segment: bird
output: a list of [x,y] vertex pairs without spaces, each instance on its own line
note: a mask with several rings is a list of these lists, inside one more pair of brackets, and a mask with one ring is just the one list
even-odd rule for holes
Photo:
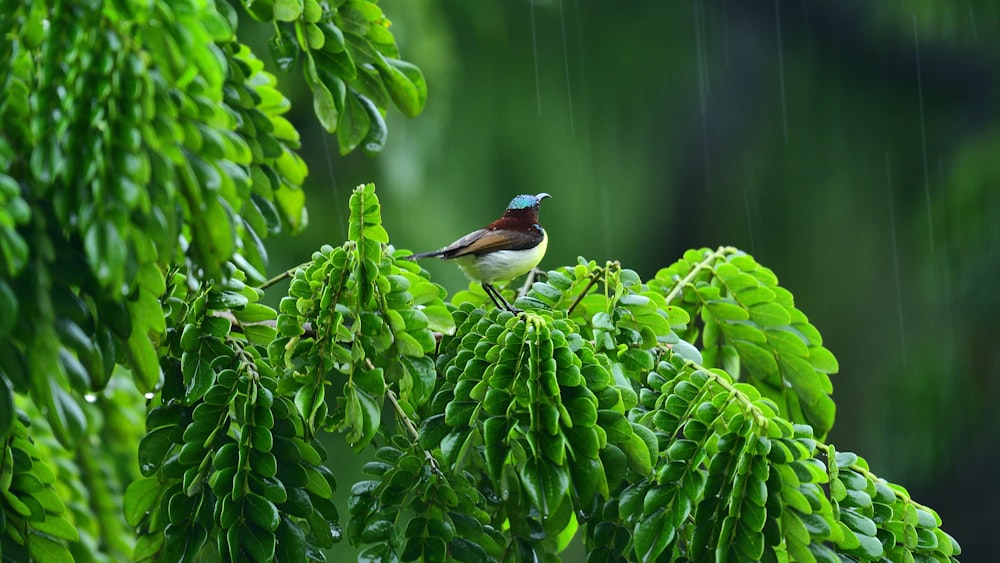
[[515,279],[530,271],[540,263],[547,249],[548,239],[546,231],[540,226],[538,215],[541,200],[552,196],[544,192],[536,195],[522,194],[513,198],[502,216],[484,227],[466,235],[440,250],[415,254],[405,257],[410,260],[434,257],[454,261],[470,280],[480,283],[486,293],[497,307],[515,313],[522,312],[507,301],[493,284],[497,280],[507,281]]

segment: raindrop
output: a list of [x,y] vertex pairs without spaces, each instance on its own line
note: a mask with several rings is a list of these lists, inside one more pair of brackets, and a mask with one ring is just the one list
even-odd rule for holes
[[749,234],[750,240],[751,254],[756,255],[755,242],[749,202],[746,186],[743,189],[743,194]]
[[613,204],[610,195],[610,191],[606,185],[601,188],[601,207],[603,211],[603,216],[604,234],[602,237],[605,247],[605,252],[608,256],[612,254],[616,243],[614,229],[610,228],[614,223],[611,211]]
[[710,86],[708,80],[708,72],[705,36],[704,17],[705,19],[703,1],[698,0],[695,5],[695,29],[696,49],[700,106],[702,116],[706,115],[706,97],[710,92]]
[[728,0],[724,0],[723,5],[723,30],[724,52],[724,64],[726,69],[729,70],[730,54],[729,45]]
[[968,8],[969,16],[972,29],[972,33],[973,39],[978,41],[978,34],[977,30],[975,14],[974,13],[972,0],[968,0],[967,4]]
[[747,187],[749,184],[749,179],[753,177],[750,163],[746,165],[746,171],[748,181],[743,184],[743,196],[748,228],[749,233],[751,254],[755,256],[758,255],[756,251],[752,217],[750,205],[750,200]]
[[536,87],[536,99],[538,115],[541,116],[541,101],[539,69],[537,38],[535,18],[535,5],[534,0],[529,0],[530,9],[532,41],[532,45],[534,61],[534,68]]
[[894,208],[894,203],[889,153],[885,152],[885,159],[889,214],[891,241],[891,247],[893,259],[893,266],[895,277],[897,307],[901,351],[904,367],[907,358],[904,330],[903,303],[901,293],[901,280],[896,235],[896,228]]
[[94,403],[98,400],[96,395],[91,393],[88,393],[84,395],[84,397],[85,401],[89,403]]
[[[943,221],[939,222],[941,228],[943,241],[942,248],[941,266],[939,270],[943,273],[943,295],[944,301],[946,354],[953,373],[957,370],[955,363],[955,346],[953,312],[954,308],[952,296],[951,281],[951,270],[949,266],[951,262],[949,236],[949,223],[945,214]],[[938,163],[938,182],[939,190],[943,190],[946,186],[944,176],[943,163],[939,158]],[[952,383],[954,378],[945,378]]]
[[[322,140],[326,166],[330,189],[333,192],[335,205],[339,203],[336,197],[337,185],[331,153],[327,134],[320,135]],[[337,212],[335,209],[333,215],[338,218],[335,222],[336,232],[336,240],[341,240],[346,238],[346,214]]]
[[704,18],[704,6],[702,1],[698,0],[695,4],[695,33],[699,96],[702,136],[702,152],[704,172],[704,179],[706,190],[710,192],[711,186],[710,176],[711,164],[708,143],[707,110],[707,96],[710,92],[705,41]]
[[928,224],[930,243],[930,251],[933,256],[934,252],[934,237],[929,179],[927,148],[924,109],[922,90],[922,81],[918,34],[916,13],[914,11],[913,15],[914,37],[914,44],[917,75],[917,85],[919,106],[921,138],[922,143],[923,159],[924,182]]
[[570,126],[571,136],[575,136],[575,132],[574,115],[572,99],[572,90],[570,76],[570,72],[567,41],[566,36],[566,31],[562,0],[559,0],[559,9],[563,48],[565,72],[567,91],[567,99],[570,121]]
[[781,105],[783,125],[784,142],[788,145],[788,125],[786,105],[785,80],[783,58],[781,23],[780,17],[779,0],[775,0],[775,15],[777,35],[778,60],[779,72],[781,101]]
[[152,392],[148,392],[144,394],[144,398],[148,400],[150,400],[156,395]]
[[335,542],[340,540],[342,536],[342,529],[340,525],[332,521],[329,525],[330,530],[330,534],[334,539]]

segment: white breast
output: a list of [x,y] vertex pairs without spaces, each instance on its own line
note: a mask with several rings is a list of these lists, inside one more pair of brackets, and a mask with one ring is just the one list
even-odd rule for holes
[[540,263],[547,249],[547,233],[543,233],[543,239],[538,245],[530,249],[518,250],[505,250],[492,252],[481,256],[475,256],[469,255],[454,259],[457,264],[470,279],[485,283],[492,283],[499,280],[512,280],[528,272]]

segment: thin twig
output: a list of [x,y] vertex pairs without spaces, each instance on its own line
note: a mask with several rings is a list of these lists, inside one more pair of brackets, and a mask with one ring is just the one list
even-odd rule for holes
[[404,425],[414,440],[419,440],[419,433],[417,429],[400,405],[394,392],[390,389],[386,391],[386,395],[396,411],[398,415],[403,421]]
[[584,290],[580,293],[572,304],[567,310],[567,316],[571,315],[576,306],[578,305],[605,272],[607,267],[602,268],[596,268],[591,273],[590,280]]
[[545,273],[538,268],[533,268],[528,274],[522,287],[518,295],[521,296],[525,296],[537,278],[538,274]]
[[[231,311],[213,311],[212,315],[218,317],[227,319],[230,323],[232,332],[242,334],[246,333],[246,327],[258,325],[263,326],[267,326],[277,330],[276,321],[272,320],[268,320],[245,324],[240,322]],[[306,322],[302,324],[303,333],[299,336],[305,338],[313,338],[317,336],[316,331],[312,328],[311,323]]]
[[[387,389],[385,394],[394,408],[397,414],[402,420],[405,427],[415,442],[419,442],[419,433],[416,427],[412,421],[401,407],[393,390]],[[439,474],[442,473],[437,464],[438,463],[429,450],[424,450],[425,456],[432,469]]]
[[719,247],[716,251],[708,255],[700,262],[682,279],[678,282],[670,292],[666,295],[665,300],[668,305],[679,293],[686,286],[695,278],[699,271],[708,267],[711,263],[727,254],[735,251],[734,247]]
[[307,261],[291,269],[285,271],[269,279],[259,286],[258,287],[263,290],[268,288],[293,275],[295,271],[310,264],[313,261]]

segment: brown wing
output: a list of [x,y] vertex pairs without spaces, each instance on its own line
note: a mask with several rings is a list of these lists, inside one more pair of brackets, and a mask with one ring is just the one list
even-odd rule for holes
[[481,229],[464,236],[439,252],[442,258],[448,259],[500,250],[515,250],[531,248],[539,244],[544,235],[540,228],[534,228],[527,232],[501,229]]

